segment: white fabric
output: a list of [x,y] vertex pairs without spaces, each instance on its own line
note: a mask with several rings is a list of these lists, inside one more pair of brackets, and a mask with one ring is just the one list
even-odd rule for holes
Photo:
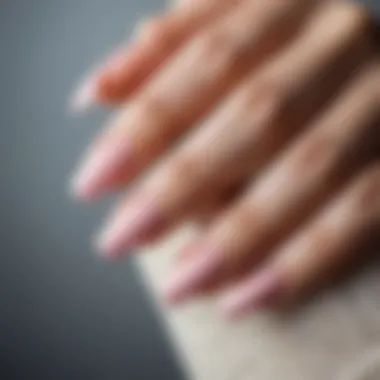
[[[216,300],[210,299],[195,303],[173,310],[168,310],[157,303],[167,329],[190,380],[329,380],[380,380],[380,280],[378,268],[372,267],[338,289],[334,289],[300,309],[286,315],[272,315],[256,314],[238,323],[229,323],[220,316],[216,304]],[[165,242],[148,250],[138,261],[156,301],[157,292],[170,269],[176,252],[182,247],[192,234],[189,229],[177,233]]]

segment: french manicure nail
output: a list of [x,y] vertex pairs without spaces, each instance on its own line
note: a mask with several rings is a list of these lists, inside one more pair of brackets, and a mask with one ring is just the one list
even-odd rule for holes
[[175,304],[183,301],[195,295],[197,291],[207,279],[215,274],[221,269],[224,262],[222,254],[208,245],[202,245],[195,248],[194,254],[189,255],[195,258],[187,260],[175,269],[175,273],[164,287],[164,295],[167,302],[171,304]]
[[253,310],[263,309],[272,305],[280,296],[283,289],[283,281],[278,271],[271,268],[265,268],[258,273],[252,278],[235,287],[224,296],[221,302],[221,306],[224,313],[229,317],[233,319],[241,317],[245,314]]
[[93,148],[89,153],[78,171],[72,179],[72,191],[75,196],[89,200],[99,196],[102,192],[107,190],[108,183],[118,169],[128,164],[131,157],[131,146],[128,139],[119,136],[119,141],[114,138],[106,138]]
[[140,198],[136,198],[129,201],[125,209],[120,212],[110,220],[97,236],[95,243],[100,252],[109,257],[119,257],[122,252],[134,249],[138,245],[142,242],[142,240],[154,230],[159,229],[164,224],[164,220],[151,200]]

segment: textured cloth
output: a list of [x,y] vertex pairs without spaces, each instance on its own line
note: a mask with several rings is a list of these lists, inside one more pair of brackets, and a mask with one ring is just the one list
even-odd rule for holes
[[[359,276],[319,297],[309,304],[287,315],[271,315],[255,314],[240,323],[229,323],[220,316],[215,299],[208,299],[173,310],[168,310],[157,304],[172,340],[190,380],[366,380],[380,380],[380,269],[373,265],[369,270],[361,272]],[[160,246],[152,248],[138,260],[154,296],[170,270],[174,255],[191,237],[191,231],[183,231],[176,234]]]

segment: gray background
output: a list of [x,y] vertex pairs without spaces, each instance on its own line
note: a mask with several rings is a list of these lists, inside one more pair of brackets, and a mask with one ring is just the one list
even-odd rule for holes
[[67,180],[81,152],[106,115],[99,112],[85,118],[75,119],[68,117],[66,110],[67,98],[82,72],[116,45],[133,26],[133,21],[146,10],[152,10],[153,1],[108,0],[2,0],[0,4],[0,44],[1,48],[0,71],[0,171],[1,175],[0,192],[1,217],[0,242],[0,379],[77,380],[108,380],[181,379],[182,376],[163,332],[135,272],[130,264],[109,264],[96,257],[89,244],[90,238],[106,214],[108,204],[85,206],[70,200],[67,189]]

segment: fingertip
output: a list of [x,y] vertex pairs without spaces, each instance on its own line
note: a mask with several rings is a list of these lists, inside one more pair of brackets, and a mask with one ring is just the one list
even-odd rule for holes
[[120,234],[119,230],[112,229],[108,224],[105,228],[103,228],[97,233],[93,239],[93,245],[101,258],[112,259],[114,260],[121,257],[122,252],[122,244],[120,243],[120,239],[118,239],[118,234]]
[[95,245],[99,251],[111,256],[122,255],[125,251],[130,252],[134,249],[144,244],[145,238],[158,229],[164,228],[165,224],[159,212],[152,201],[138,195],[128,200],[127,204],[122,206],[122,211],[118,212],[107,221],[95,238]]
[[252,311],[266,309],[276,304],[279,299],[283,294],[284,286],[284,282],[278,271],[273,268],[264,268],[246,280],[230,289],[221,299],[220,306],[223,314],[230,319],[238,319]]
[[67,191],[69,196],[73,199],[79,201],[87,202],[91,202],[95,201],[99,198],[100,192],[88,185],[88,182],[84,181],[82,178],[76,175],[71,178],[67,187]]
[[87,173],[78,173],[72,177],[69,183],[68,191],[70,196],[74,199],[89,202],[93,201],[97,199],[99,195],[99,190],[93,185],[93,181]]
[[223,296],[219,303],[219,308],[224,316],[228,319],[232,321],[242,318],[245,313],[247,313],[246,306],[244,302],[243,302],[239,299],[239,295],[233,294],[230,294]]
[[194,259],[190,258],[179,265],[177,267],[172,275],[163,286],[163,294],[166,302],[171,305],[179,304],[196,295],[197,295],[209,278],[220,272],[223,264],[223,256],[207,246],[199,246],[194,249]]
[[[132,160],[132,154],[131,145],[128,139],[122,136],[121,137],[109,138],[106,135],[99,143],[92,146],[81,162],[78,168],[74,174],[70,182],[70,192],[76,198],[91,201],[98,198],[102,195],[113,190],[113,181],[122,170],[128,171],[129,165]],[[126,177],[124,183],[128,182]]]
[[100,258],[108,261],[117,262],[121,261],[121,260],[123,256],[121,247],[114,246],[109,243],[104,235],[98,234],[93,237],[92,244],[97,255]]
[[80,83],[74,91],[72,95],[69,100],[69,112],[73,115],[79,115],[84,113],[96,105],[97,101],[97,86],[98,72],[91,74],[84,79]]

